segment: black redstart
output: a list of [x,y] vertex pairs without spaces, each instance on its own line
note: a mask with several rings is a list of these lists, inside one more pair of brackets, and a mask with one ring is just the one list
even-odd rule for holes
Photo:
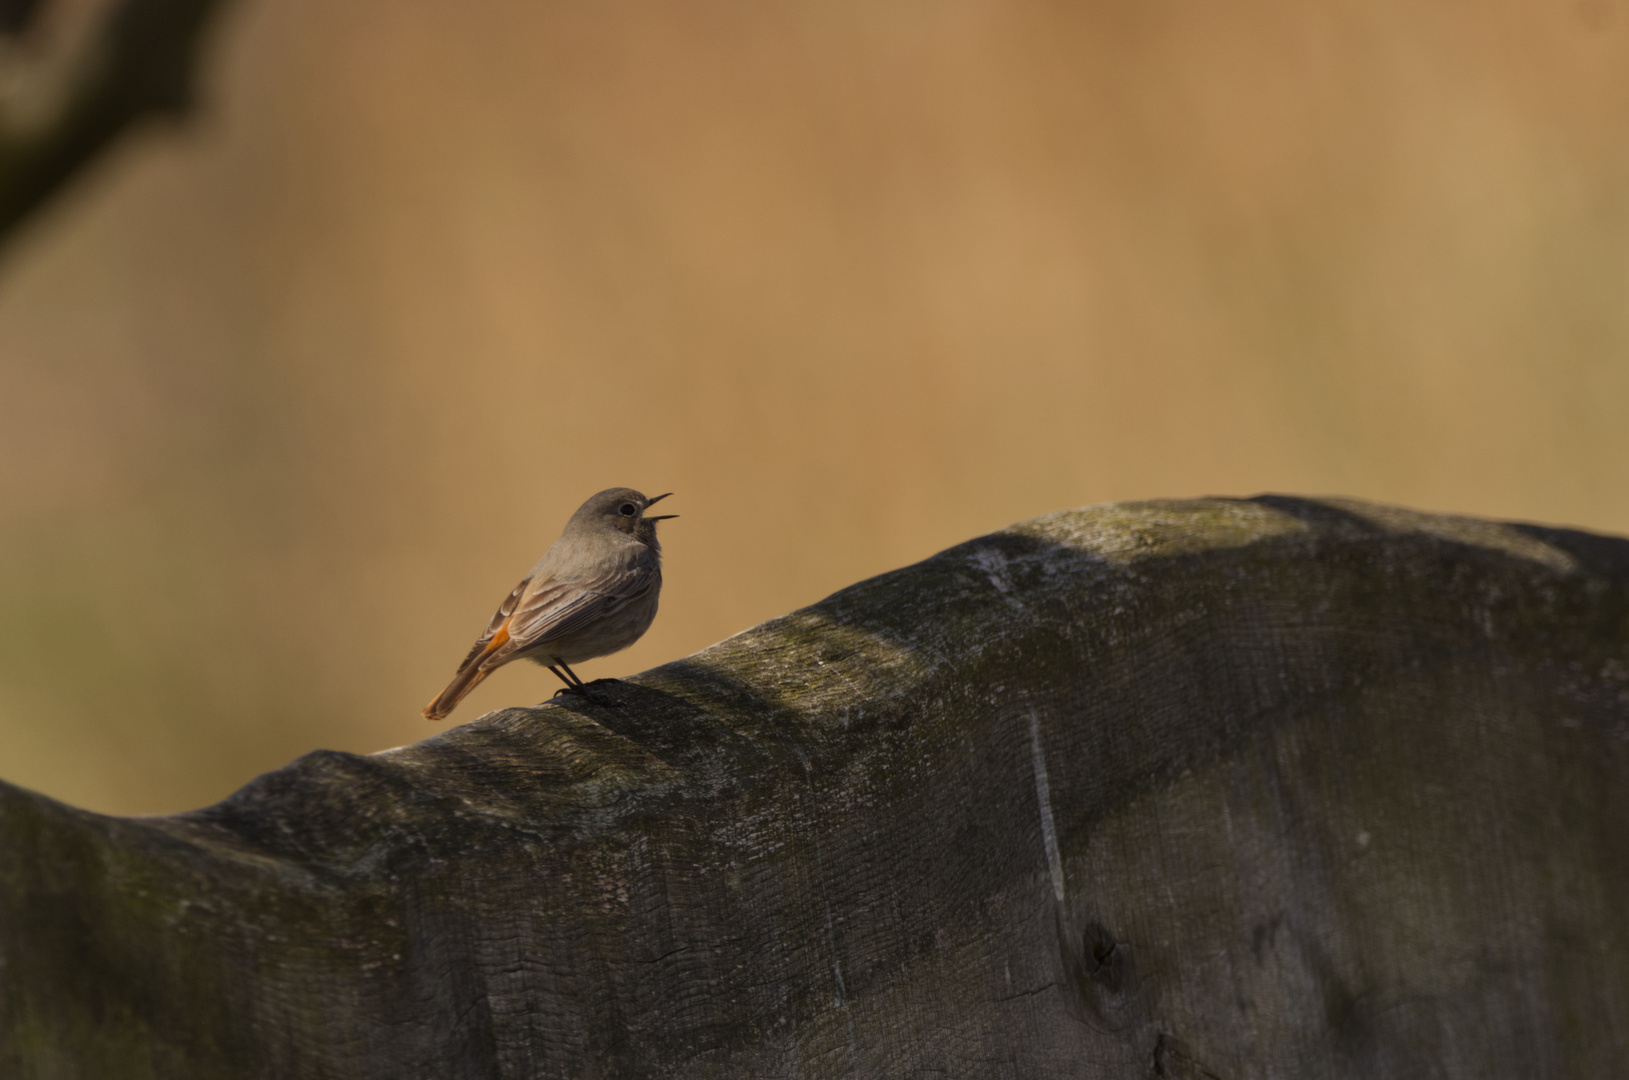
[[661,583],[660,552],[655,523],[678,515],[644,516],[645,510],[668,495],[649,498],[630,488],[612,488],[593,495],[575,512],[559,538],[504,601],[450,683],[423,711],[427,720],[443,720],[464,696],[497,667],[522,657],[547,666],[574,692],[593,696],[568,665],[613,653],[633,644],[649,628],[656,614]]

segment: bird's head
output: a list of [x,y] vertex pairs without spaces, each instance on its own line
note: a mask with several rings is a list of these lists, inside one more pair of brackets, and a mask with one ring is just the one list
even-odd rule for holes
[[679,516],[677,515],[646,515],[647,509],[672,493],[649,497],[631,488],[612,488],[598,493],[587,500],[574,516],[568,528],[610,529],[629,535],[651,547],[659,550],[655,522]]

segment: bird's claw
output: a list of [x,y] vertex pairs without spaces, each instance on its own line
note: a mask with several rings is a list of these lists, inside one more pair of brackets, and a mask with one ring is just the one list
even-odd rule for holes
[[[586,684],[582,686],[561,687],[553,696],[557,697],[567,694],[571,694],[580,696],[592,703],[603,706],[614,707],[622,704],[607,695],[591,688],[592,684]],[[595,680],[596,684],[609,680]]]

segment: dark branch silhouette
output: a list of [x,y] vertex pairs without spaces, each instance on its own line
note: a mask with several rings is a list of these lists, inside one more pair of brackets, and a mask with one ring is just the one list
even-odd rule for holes
[[119,135],[143,118],[181,114],[191,105],[193,75],[202,31],[223,0],[114,0],[94,25],[68,39],[45,42],[39,33],[43,12],[37,0],[6,0],[0,7],[0,31],[13,39],[4,59],[9,69],[0,94],[0,243],[12,236],[18,226],[115,141]]

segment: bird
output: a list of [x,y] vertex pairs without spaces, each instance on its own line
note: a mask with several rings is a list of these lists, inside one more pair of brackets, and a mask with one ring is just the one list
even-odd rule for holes
[[505,599],[444,690],[422,712],[429,721],[442,721],[469,692],[495,669],[520,657],[545,665],[567,685],[559,693],[576,693],[603,704],[609,701],[588,688],[569,665],[616,652],[638,641],[655,619],[661,585],[661,549],[656,534],[656,523],[679,515],[646,516],[647,509],[673,493],[648,497],[631,488],[617,487],[592,495],[571,517],[560,536]]

